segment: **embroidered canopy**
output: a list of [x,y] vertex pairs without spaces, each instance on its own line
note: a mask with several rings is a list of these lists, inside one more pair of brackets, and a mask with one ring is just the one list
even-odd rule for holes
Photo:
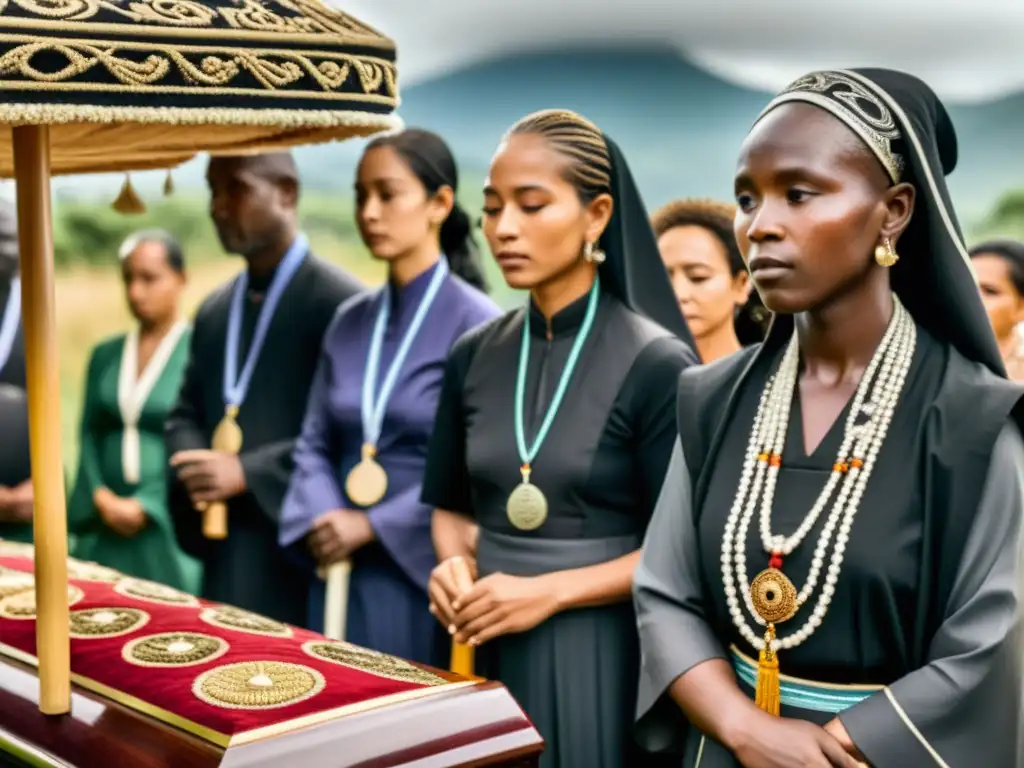
[[[177,165],[200,151],[223,153],[281,148],[369,134],[391,126],[398,99],[394,44],[380,33],[317,0],[0,0],[0,123],[11,125],[50,124],[51,174],[166,168]],[[0,137],[0,176],[13,175],[9,132]]]
[[54,174],[139,170],[174,167],[201,151],[216,154],[254,153],[371,134],[398,124],[393,112],[399,102],[394,44],[383,35],[319,0],[0,0],[0,124],[12,128],[0,133],[0,176],[16,178],[34,509],[36,632],[41,711],[48,714],[66,714],[70,706],[70,666],[66,512],[61,440],[60,387],[56,340],[50,178]]

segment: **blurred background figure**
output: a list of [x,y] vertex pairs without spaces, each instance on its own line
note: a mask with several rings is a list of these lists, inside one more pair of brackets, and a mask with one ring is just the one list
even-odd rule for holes
[[[281,543],[323,567],[351,557],[352,566],[345,640],[435,666],[446,666],[451,640],[428,611],[427,582],[437,561],[431,536],[431,508],[420,500],[427,450],[449,350],[458,337],[501,312],[483,292],[483,275],[468,216],[455,199],[459,179],[452,152],[440,137],[426,130],[411,129],[372,140],[356,171],[356,217],[363,242],[374,258],[387,265],[387,281],[382,289],[367,292],[343,305],[328,330],[295,455],[295,468],[281,514]],[[372,462],[386,471],[387,482],[380,495],[360,493],[357,468],[366,469],[366,446],[373,446]],[[325,590],[322,579],[311,579],[310,629],[323,630]]]
[[1024,243],[1006,239],[987,241],[972,248],[970,252],[983,302],[997,340],[1009,377],[1017,381],[1024,381],[1024,343],[1019,326],[1024,320]]
[[[202,302],[193,319],[192,341],[179,395],[164,428],[172,472],[168,503],[180,546],[203,563],[202,596],[297,626],[306,624],[309,586],[306,572],[295,565],[278,544],[280,512],[294,466],[293,453],[326,332],[339,306],[364,288],[353,275],[315,256],[300,225],[298,210],[301,193],[300,175],[291,152],[217,157],[208,161],[209,212],[223,252],[239,257],[245,267],[212,291]],[[227,538],[205,538],[201,510],[214,503],[227,506]],[[214,440],[216,432],[237,434],[238,444]]]
[[181,296],[186,283],[184,256],[178,242],[167,232],[152,230],[131,235],[121,246],[119,257],[127,305],[137,325],[128,332],[101,342],[92,351],[85,382],[84,408],[81,421],[79,467],[68,507],[69,532],[76,536],[75,555],[131,574],[192,592],[199,588],[200,565],[178,548],[167,507],[166,454],[163,437],[164,421],[177,396],[187,358],[190,335],[189,325],[180,319]]
[[682,312],[693,335],[702,362],[707,363],[737,351],[743,346],[763,340],[768,314],[754,290],[733,233],[735,206],[711,200],[683,199],[668,203],[654,214],[652,221],[660,252]]
[[32,535],[33,492],[30,477],[24,344],[21,322],[17,224],[16,209],[9,203],[0,201],[0,538],[30,542]]

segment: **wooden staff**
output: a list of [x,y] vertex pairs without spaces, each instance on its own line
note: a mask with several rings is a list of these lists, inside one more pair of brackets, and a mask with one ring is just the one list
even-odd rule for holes
[[40,711],[51,716],[70,712],[70,665],[66,506],[61,441],[60,390],[54,285],[49,130],[47,126],[19,126],[12,129],[19,235],[22,296],[22,318],[24,333],[31,464],[34,500],[33,527],[35,549],[36,639],[40,686]]
[[349,590],[351,571],[351,562],[348,558],[328,566],[326,573],[326,585],[324,605],[324,635],[330,639],[338,641],[345,641]]
[[[474,676],[475,653],[473,647],[466,644],[461,644],[453,641],[450,662],[450,672],[466,677]],[[463,557],[452,560],[452,569],[459,594],[464,594],[473,587],[473,579],[468,565]]]
[[227,503],[217,501],[199,506],[199,510],[202,514],[202,531],[205,538],[215,540],[222,540],[227,538]]

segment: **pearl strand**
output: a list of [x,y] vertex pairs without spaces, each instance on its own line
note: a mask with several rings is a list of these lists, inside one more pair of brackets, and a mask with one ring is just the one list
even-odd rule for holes
[[[763,499],[760,518],[762,542],[766,551],[775,552],[788,556],[799,546],[817,521],[843,475],[836,462],[824,489],[809,513],[794,534],[788,537],[773,536],[770,529],[771,508],[778,467],[772,467],[770,485]],[[839,458],[849,457],[855,433],[853,427],[863,408],[863,404],[882,357],[876,354],[872,358],[856,390],[852,404],[846,419],[843,441],[838,453]],[[897,323],[890,323],[879,348],[888,348],[891,344],[894,331],[899,327]],[[784,444],[789,418],[781,425],[780,444],[777,452],[781,453]],[[793,366],[791,391],[795,392],[797,367]],[[796,347],[795,333],[790,346]]]
[[[760,625],[766,623],[754,612],[747,575],[745,542],[753,513],[759,505],[762,511],[762,539],[768,551],[788,554],[804,539],[835,489],[835,485],[842,479],[839,495],[819,540],[808,581],[798,598],[798,605],[804,605],[816,586],[827,550],[837,526],[839,531],[825,585],[809,621],[793,635],[773,641],[773,648],[792,648],[804,641],[821,624],[834,591],[853,520],[907,377],[916,341],[916,328],[909,315],[896,298],[893,318],[856,391],[852,409],[846,420],[843,443],[824,492],[793,538],[772,536],[765,525],[764,510],[770,514],[778,465],[788,426],[790,405],[794,396],[799,355],[794,336],[777,371],[763,391],[751,435],[737,493],[725,526],[721,561],[727,601],[734,623],[747,641],[760,651],[765,643],[747,625],[737,598],[737,580],[742,587],[745,605]],[[846,472],[840,470],[853,443],[855,456],[866,456],[860,466],[855,460]],[[862,413],[869,413],[869,421],[860,427],[855,422]],[[873,389],[873,408],[862,404]]]
[[[896,406],[909,366],[901,366],[902,374],[897,370],[897,378],[890,390],[885,403],[878,408],[881,415],[879,427],[868,439],[868,445],[858,446],[858,454],[866,456],[863,468],[850,470],[858,475],[851,480],[852,492],[846,507],[834,546],[832,560],[829,564],[825,582],[811,615],[803,626],[792,634],[777,641],[777,648],[791,649],[805,642],[822,623],[826,615],[837,585],[854,518],[859,509],[861,500],[895,411]],[[913,353],[913,341],[908,342],[906,333],[901,339],[899,351]],[[837,505],[837,512],[829,522],[829,527],[834,530],[839,517],[838,511],[843,508]],[[822,533],[822,540],[831,539],[832,530]],[[912,340],[916,340],[916,334],[908,336]],[[867,453],[860,453],[865,447]],[[817,582],[817,572],[814,578]]]

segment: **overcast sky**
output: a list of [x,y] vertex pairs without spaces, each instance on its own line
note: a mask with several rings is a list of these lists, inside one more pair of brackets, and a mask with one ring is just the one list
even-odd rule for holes
[[1024,90],[1024,0],[768,0],[328,0],[397,40],[401,83],[409,85],[484,58],[569,43],[596,42],[632,46],[644,42],[675,45],[696,63],[736,83],[774,91],[813,68],[876,65],[909,70],[929,82],[943,97],[952,101],[978,101]]

